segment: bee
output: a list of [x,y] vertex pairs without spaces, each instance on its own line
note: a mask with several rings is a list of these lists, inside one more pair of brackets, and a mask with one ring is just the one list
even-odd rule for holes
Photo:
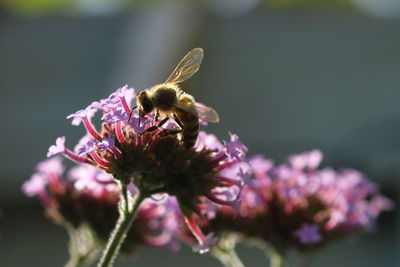
[[[198,71],[204,55],[202,48],[195,48],[186,54],[170,75],[165,82],[154,86],[149,90],[143,90],[137,94],[137,106],[140,117],[155,111],[155,120],[159,123],[155,126],[149,127],[145,132],[153,131],[164,124],[172,117],[179,126],[179,130],[169,130],[168,134],[179,134],[184,146],[187,148],[193,147],[197,139],[199,131],[199,119],[214,123],[219,122],[219,117],[216,111],[210,107],[204,106],[196,103],[193,96],[182,91],[178,84],[185,81]],[[166,117],[158,122],[159,115]]]

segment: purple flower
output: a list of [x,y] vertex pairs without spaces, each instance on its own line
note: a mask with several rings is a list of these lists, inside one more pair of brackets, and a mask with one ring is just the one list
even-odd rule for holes
[[259,175],[264,175],[269,171],[272,169],[273,165],[274,165],[272,160],[266,159],[264,156],[260,155],[255,155],[257,156],[253,156],[249,161],[249,165],[250,164],[252,170],[256,176]]
[[[245,203],[247,209],[255,209],[264,205],[265,201],[263,197],[257,192],[252,190],[243,190],[242,197],[242,203]],[[251,211],[248,210],[244,211],[246,214],[246,215],[250,213],[250,212]],[[242,213],[243,215],[243,210]]]
[[74,153],[76,154],[80,154],[84,151],[81,151],[85,149],[81,148],[87,145],[86,144],[92,140],[92,139],[91,135],[87,133],[81,138],[80,139],[76,145],[75,145],[74,149]]
[[294,169],[298,169],[301,170],[307,167],[310,169],[314,169],[318,167],[321,161],[322,161],[323,155],[320,150],[312,150],[312,151],[301,153],[303,154],[293,155],[289,157],[289,161],[291,165]]
[[242,144],[239,140],[238,136],[230,133],[231,142],[224,142],[226,147],[226,154],[230,157],[235,159],[239,161],[243,161],[248,150],[247,147]]
[[320,150],[313,150],[308,153],[308,157],[307,164],[308,168],[312,169],[316,169],[320,164],[323,158],[323,154],[322,153]]
[[202,131],[199,133],[195,147],[199,150],[204,149],[202,148],[206,147],[212,150],[221,150],[223,149],[223,145],[214,134],[208,134]]
[[153,119],[151,116],[141,117],[137,116],[133,116],[129,122],[130,127],[132,127],[135,133],[141,133],[145,131],[151,125],[153,121]]
[[46,205],[48,205],[50,200],[47,192],[46,187],[50,184],[54,185],[58,184],[58,181],[64,170],[64,166],[62,164],[62,159],[59,157],[53,157],[53,158],[45,160],[39,163],[36,168],[37,172],[32,175],[30,179],[23,184],[22,189],[25,194],[30,197],[38,196],[41,201]]
[[112,124],[117,122],[118,121],[127,121],[128,119],[129,113],[121,109],[114,109],[106,113],[102,116],[102,120],[106,121],[108,123]]
[[77,151],[81,157],[84,156],[89,153],[93,151],[94,151],[97,146],[97,140],[89,139],[88,140],[87,138],[86,143],[82,144],[81,145],[77,150]]
[[47,177],[43,175],[36,173],[32,175],[30,179],[23,184],[22,189],[25,194],[30,197],[37,196],[39,196],[45,194],[45,189],[47,185]]
[[92,102],[91,106],[94,108],[98,110],[102,110],[104,113],[108,112],[108,110],[114,109],[119,106],[120,100],[121,99],[115,98],[111,99],[107,98],[108,99],[102,99],[98,101]]
[[293,174],[293,169],[286,165],[280,165],[276,167],[271,171],[275,179],[280,180],[287,180],[291,178]]
[[[207,220],[198,219],[203,228],[221,238],[232,233],[239,233],[243,239],[259,239],[275,247],[285,247],[289,248],[295,245],[298,249],[311,248],[310,245],[328,242],[336,237],[345,235],[362,230],[368,230],[375,222],[378,215],[383,211],[393,208],[393,203],[383,196],[379,194],[376,185],[368,180],[365,175],[355,170],[347,169],[336,171],[331,168],[317,169],[323,154],[317,150],[289,156],[289,163],[273,166],[272,161],[259,156],[226,168],[221,174],[232,179],[239,172],[245,170],[240,167],[246,164],[251,167],[246,170],[253,182],[244,184],[240,194],[241,201],[234,211],[223,206],[206,203],[202,209],[203,214],[211,213]],[[229,192],[216,192],[220,197],[229,198]],[[299,242],[294,243],[287,239],[288,235],[295,237]]]
[[107,150],[108,149],[112,149],[110,148],[114,147],[115,143],[115,138],[111,138],[105,137],[102,141],[97,143],[97,147],[100,149],[100,152],[103,152]]
[[76,112],[67,116],[67,120],[68,119],[72,118],[72,125],[77,126],[79,125],[81,121],[82,121],[88,133],[95,139],[100,140],[101,138],[100,134],[98,133],[92,124],[90,120],[93,116],[94,114],[97,110],[98,109],[94,108],[95,103],[94,105],[93,103],[83,110],[79,110]]
[[250,184],[252,181],[251,176],[252,174],[250,165],[246,162],[240,162],[221,170],[221,175],[222,175],[233,180],[241,182],[243,184]]
[[79,191],[84,191],[92,196],[99,197],[107,193],[112,193],[110,192],[118,193],[119,189],[112,176],[92,166],[85,164],[80,164],[70,170],[68,174],[69,179],[73,182],[75,189]]
[[[127,185],[132,184],[145,195],[166,194],[175,197],[185,217],[189,217],[195,214],[201,214],[200,205],[206,199],[211,202],[236,208],[240,206],[241,192],[245,184],[250,184],[251,176],[250,167],[245,156],[248,149],[240,142],[237,135],[230,134],[230,141],[223,144],[214,136],[200,132],[198,139],[194,147],[186,148],[179,135],[170,133],[164,129],[174,129],[178,126],[174,121],[160,127],[145,131],[156,124],[154,112],[140,117],[137,109],[132,111],[130,103],[134,95],[134,91],[126,86],[118,89],[107,98],[96,101],[84,109],[66,117],[73,119],[73,124],[77,125],[82,122],[87,132],[75,148],[75,153],[65,147],[65,137],[58,139],[57,144],[49,149],[49,156],[60,153],[77,162],[86,164],[110,175],[121,184]],[[74,190],[89,192],[96,197],[106,195],[115,190],[115,183],[99,181],[100,173],[86,170],[80,167],[69,174],[74,180],[73,186]],[[98,132],[90,119],[98,109],[102,114],[102,124]],[[208,246],[207,238],[199,230],[195,234],[201,246]],[[161,235],[155,242],[161,242],[169,235]],[[128,115],[132,116],[128,122]]]
[[128,87],[128,85],[126,85],[122,87],[117,89],[116,91],[110,94],[109,99],[117,98],[122,97],[124,97],[127,89]]
[[71,119],[72,117],[72,121],[71,124],[74,126],[79,126],[81,122],[84,118],[91,118],[95,114],[96,110],[93,106],[95,106],[95,104],[91,105],[90,104],[87,108],[80,110],[76,111],[76,112],[71,114],[66,117],[67,119]]
[[308,157],[308,153],[304,153],[302,154],[296,155],[292,155],[290,156],[288,162],[289,160],[290,164],[293,168],[301,170],[305,168],[307,164]]
[[376,195],[378,196],[373,197],[369,205],[369,213],[371,217],[375,218],[383,211],[389,211],[394,209],[394,202],[387,198],[381,195]]
[[86,116],[86,114],[85,110],[79,110],[74,113],[71,114],[66,117],[68,119],[72,118],[72,120],[71,124],[74,126],[79,126],[82,120],[82,118]]
[[114,92],[108,97],[108,102],[112,102],[110,104],[106,105],[103,106],[104,109],[109,109],[109,110],[113,109],[119,105],[121,106],[123,110],[127,113],[130,113],[131,109],[131,108],[128,103],[132,100],[135,94],[133,88],[128,89],[128,88],[127,84],[125,86],[118,89]]
[[49,147],[48,154],[47,152],[47,157],[51,157],[52,156],[60,153],[64,153],[66,149],[65,146],[65,138],[63,135],[62,137],[58,137],[56,140],[56,144]]
[[302,244],[313,244],[318,243],[320,242],[322,238],[319,232],[318,225],[312,224],[303,224],[295,233],[295,235],[299,240]]
[[57,157],[53,157],[44,161],[41,162],[37,165],[36,170],[40,173],[51,173],[55,175],[61,175],[64,171],[64,167],[62,163],[62,158],[58,156]]
[[[68,172],[68,179],[63,178],[64,170],[60,157],[53,157],[38,164],[37,171],[21,188],[27,196],[37,196],[41,201],[49,218],[61,225],[68,224],[68,230],[74,229],[78,231],[89,226],[95,237],[96,246],[101,246],[107,239],[118,217],[117,207],[119,199],[120,189],[112,176],[99,169],[87,164],[78,164]],[[127,236],[126,245],[123,245],[122,250],[129,253],[134,252],[137,246],[166,247],[177,247],[176,237],[177,233],[178,209],[173,198],[168,197],[157,201],[148,198],[142,203],[132,227]]]

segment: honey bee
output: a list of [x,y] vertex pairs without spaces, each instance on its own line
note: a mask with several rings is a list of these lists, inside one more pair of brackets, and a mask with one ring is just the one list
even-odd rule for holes
[[199,119],[214,123],[219,122],[219,117],[216,111],[210,107],[197,104],[192,96],[182,91],[178,84],[185,81],[198,71],[204,55],[202,48],[195,48],[186,54],[173,71],[164,83],[153,86],[150,90],[144,90],[138,93],[136,98],[140,116],[143,116],[151,112],[155,111],[155,122],[161,114],[164,118],[158,124],[147,129],[145,132],[152,131],[160,127],[168,121],[171,115],[181,129],[173,130],[169,130],[168,134],[179,134],[184,146],[187,148],[193,147],[197,139],[199,131]]

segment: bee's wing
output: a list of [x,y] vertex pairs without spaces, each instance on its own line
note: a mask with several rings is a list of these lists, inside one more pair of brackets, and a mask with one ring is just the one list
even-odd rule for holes
[[213,108],[203,105],[199,103],[194,103],[180,102],[175,105],[176,107],[191,113],[195,115],[200,119],[213,123],[218,123],[219,121],[219,116],[218,114]]
[[184,58],[182,59],[166,81],[166,83],[180,83],[190,78],[193,74],[197,72],[199,68],[203,58],[204,53],[202,48],[195,48],[186,54]]

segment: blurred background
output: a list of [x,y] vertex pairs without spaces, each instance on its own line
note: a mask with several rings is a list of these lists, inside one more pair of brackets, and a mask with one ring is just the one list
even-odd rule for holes
[[[290,154],[318,148],[325,153],[324,165],[355,168],[364,172],[374,181],[380,184],[383,193],[397,201],[400,183],[400,0],[200,0],[196,1],[84,0],[1,0],[0,8],[0,110],[4,117],[0,133],[0,142],[4,152],[0,157],[0,266],[62,266],[68,259],[66,231],[46,220],[38,201],[25,197],[20,191],[21,184],[31,176],[37,162],[44,159],[47,149],[58,136],[67,136],[67,145],[71,148],[84,132],[83,128],[72,127],[65,117],[95,100],[105,97],[117,88],[127,84],[140,90],[164,81],[186,52],[195,47],[204,47],[205,57],[200,71],[183,85],[197,100],[215,108],[221,116],[221,123],[207,127],[207,131],[215,133],[222,139],[228,139],[228,131],[237,133],[249,149],[251,155],[261,153],[280,162]],[[375,232],[339,241],[323,249],[311,266],[400,266],[400,219],[398,210],[382,215]],[[184,248],[176,255],[163,250],[143,250],[134,258],[120,261],[120,266],[221,266],[211,256],[192,254],[189,248]],[[247,266],[268,266],[260,251],[241,246],[239,252]]]

